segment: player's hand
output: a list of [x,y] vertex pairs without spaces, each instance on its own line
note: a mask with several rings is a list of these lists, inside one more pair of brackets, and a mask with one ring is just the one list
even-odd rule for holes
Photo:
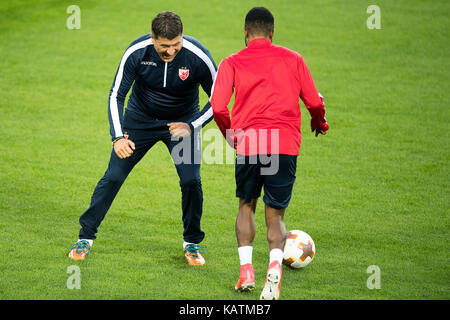
[[121,159],[122,159],[130,157],[135,149],[135,145],[134,142],[128,139],[124,138],[124,139],[117,140],[113,145],[114,150],[117,156]]
[[311,131],[315,132],[315,137],[318,137],[319,134],[325,135],[326,134],[326,130],[325,132],[320,129],[315,129],[314,131],[314,129]]
[[178,138],[182,138],[190,135],[192,132],[188,124],[183,122],[174,122],[166,124],[168,125],[170,134],[174,137]]
[[312,132],[315,132],[315,137],[318,137],[319,134],[325,135],[329,128],[329,126],[327,122],[320,124],[320,127],[312,127]]

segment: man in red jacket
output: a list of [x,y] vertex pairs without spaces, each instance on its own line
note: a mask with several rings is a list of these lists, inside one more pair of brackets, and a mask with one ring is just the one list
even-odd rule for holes
[[[281,266],[286,233],[283,217],[290,200],[296,172],[296,164],[301,142],[301,118],[299,98],[303,101],[311,116],[311,128],[315,135],[325,134],[329,127],[325,118],[325,109],[322,96],[318,92],[305,62],[300,54],[286,48],[272,44],[274,29],[274,19],[269,10],[256,6],[247,13],[245,21],[245,40],[247,47],[223,60],[219,67],[210,100],[215,121],[228,142],[236,148],[236,165],[235,169],[236,195],[239,199],[239,210],[235,226],[241,267],[239,280],[234,289],[240,291],[254,290],[255,284],[252,263],[252,245],[256,230],[254,216],[257,201],[264,185],[265,216],[270,254],[270,259],[265,286],[261,294],[260,299],[278,299],[281,285]],[[234,91],[235,96],[231,117],[227,106]]]

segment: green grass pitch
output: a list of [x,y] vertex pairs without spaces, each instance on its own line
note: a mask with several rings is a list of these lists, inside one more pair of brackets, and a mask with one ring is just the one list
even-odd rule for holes
[[[303,139],[293,197],[286,214],[287,229],[303,229],[315,240],[317,251],[313,262],[303,270],[291,270],[284,267],[281,300],[324,299],[450,299],[449,241],[449,69],[450,1],[275,0],[271,1],[168,0],[160,1],[0,1],[0,96],[0,299],[131,299],[256,300],[263,286],[268,260],[263,208],[261,199],[256,213],[257,233],[254,245],[254,262],[257,289],[251,294],[234,293],[234,287],[240,270],[234,231],[237,203],[234,193],[234,166],[229,164],[203,164],[204,211],[202,226],[206,233],[206,265],[201,268],[189,267],[183,258],[180,192],[176,172],[164,144],[157,144],[130,174],[103,222],[90,256],[83,264],[68,260],[67,254],[79,231],[78,218],[88,206],[93,189],[106,169],[111,149],[107,116],[107,98],[121,56],[131,41],[149,31],[151,19],[160,11],[171,10],[180,14],[187,34],[195,37],[208,47],[217,64],[226,56],[243,48],[243,19],[250,7],[264,5],[275,15],[275,43],[296,50],[304,56],[319,90],[325,97],[330,132],[316,139],[309,129],[309,115],[302,103]],[[70,30],[66,27],[67,9],[73,3],[81,8],[81,29]],[[381,29],[368,29],[366,22],[371,15],[365,11],[370,4],[378,4],[381,14]],[[381,289],[367,288],[367,268],[372,265],[380,267]],[[81,272],[81,289],[67,289],[68,267],[77,265]],[[201,91],[201,106],[208,97]],[[217,127],[212,121],[205,129]]]

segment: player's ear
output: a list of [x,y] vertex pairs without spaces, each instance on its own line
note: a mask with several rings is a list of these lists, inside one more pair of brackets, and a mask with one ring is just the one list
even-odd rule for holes
[[269,34],[269,38],[272,42],[272,40],[274,34],[274,30],[272,30]]

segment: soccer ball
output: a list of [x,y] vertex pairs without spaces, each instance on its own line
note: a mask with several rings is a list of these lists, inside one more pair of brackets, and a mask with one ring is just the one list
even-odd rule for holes
[[287,236],[284,249],[283,256],[283,263],[286,265],[296,269],[305,267],[313,260],[315,253],[315,245],[311,237],[306,233],[300,230],[293,230],[288,232],[287,231]]

